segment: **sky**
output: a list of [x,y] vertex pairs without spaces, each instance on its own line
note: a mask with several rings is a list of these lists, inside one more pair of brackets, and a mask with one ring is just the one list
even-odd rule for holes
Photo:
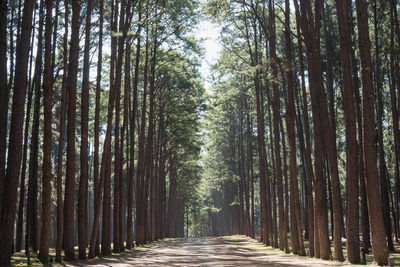
[[211,93],[211,66],[217,62],[222,47],[218,41],[219,35],[221,28],[221,26],[215,23],[213,23],[209,20],[204,20],[199,23],[197,27],[193,33],[196,37],[204,40],[202,45],[205,49],[205,53],[202,59],[200,71],[203,79],[205,88],[207,93]]
[[[222,47],[218,40],[221,30],[221,26],[215,23],[212,23],[209,19],[204,19],[198,24],[196,28],[193,32],[193,36],[199,39],[203,39],[202,45],[204,49],[204,55],[201,61],[200,73],[202,76],[203,84],[208,95],[213,95],[212,89],[211,66],[217,62],[221,51]],[[207,153],[202,144],[201,153],[204,159]],[[201,131],[200,136],[205,137],[206,133],[204,127]],[[201,120],[204,119],[203,115],[202,113]]]

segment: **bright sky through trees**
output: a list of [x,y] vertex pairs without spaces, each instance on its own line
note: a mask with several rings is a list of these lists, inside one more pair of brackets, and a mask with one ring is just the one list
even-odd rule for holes
[[194,30],[194,35],[198,38],[204,39],[203,46],[205,50],[204,57],[202,58],[202,62],[200,71],[202,75],[204,83],[205,88],[207,93],[211,93],[211,66],[218,60],[219,54],[221,50],[221,46],[218,41],[219,34],[221,28],[219,24],[213,23],[209,20],[202,20],[199,24],[195,31]]

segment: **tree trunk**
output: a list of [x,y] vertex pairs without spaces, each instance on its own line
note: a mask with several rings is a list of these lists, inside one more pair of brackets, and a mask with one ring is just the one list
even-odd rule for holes
[[32,251],[37,252],[38,248],[38,214],[37,216],[38,208],[38,166],[39,158],[38,154],[39,146],[39,132],[40,112],[41,86],[42,64],[43,31],[44,21],[44,0],[40,1],[39,21],[38,40],[33,83],[35,95],[34,112],[32,129],[30,154],[29,169],[28,191],[27,214],[27,220],[26,229],[27,233],[26,238],[26,250],[29,254],[29,248],[32,247]]
[[396,56],[395,43],[395,28],[397,17],[396,2],[392,0],[390,2],[390,21],[391,25],[390,30],[390,75],[391,81],[390,90],[391,106],[392,116],[393,136],[395,145],[396,165],[395,173],[396,177],[395,184],[395,205],[397,213],[397,219],[395,219],[395,228],[397,228],[396,239],[397,241],[399,234],[399,219],[400,183],[400,172],[399,168],[400,146],[399,114],[397,106],[396,86],[396,79],[400,81],[400,80],[396,71],[399,67],[398,60]]
[[[287,109],[286,120],[287,132],[289,141],[290,153],[290,191],[291,205],[291,222],[291,230],[292,244],[295,242],[299,245],[293,252],[301,255],[305,255],[305,251],[301,226],[300,205],[296,161],[296,152],[295,129],[295,117],[294,94],[294,82],[292,69],[289,67],[286,71],[287,85],[287,94],[286,111]],[[289,1],[285,0],[285,27],[286,25],[285,36],[286,50],[285,50],[287,62],[290,66],[292,61],[290,30],[290,8]],[[294,241],[293,238],[298,238],[298,240]]]
[[[241,110],[240,117],[241,124],[240,131],[240,136],[241,142],[240,140],[241,162],[241,166],[243,177],[244,186],[245,208],[245,233],[247,236],[251,236],[250,217],[250,194],[249,190],[250,182],[250,175],[248,165],[246,169],[245,165],[246,157],[245,159],[246,154],[244,140],[245,137],[243,132],[244,130],[244,119],[246,108],[246,99],[244,94],[242,94],[240,100],[240,106]],[[249,162],[246,163],[249,164]]]
[[[18,212],[18,217],[16,233],[16,246],[15,251],[18,252],[22,249],[23,235],[23,229],[24,213],[23,213],[25,202],[26,197],[25,196],[25,187],[26,173],[27,169],[26,167],[28,155],[28,147],[29,127],[31,119],[32,98],[33,94],[33,86],[31,86],[32,68],[33,56],[30,56],[29,65],[29,79],[27,87],[28,89],[28,96],[27,111],[25,119],[24,139],[23,154],[22,165],[21,170],[20,193]],[[35,34],[34,28],[32,33],[31,48],[31,55],[33,54],[34,40]],[[35,18],[36,12],[34,12],[33,23],[35,23]]]
[[245,99],[246,121],[246,132],[247,138],[246,138],[247,160],[247,173],[248,181],[250,189],[249,188],[250,194],[251,205],[250,232],[250,237],[254,239],[255,231],[255,216],[254,211],[255,213],[254,200],[254,179],[252,167],[253,160],[252,139],[252,132],[251,130],[252,128],[250,116],[250,104],[248,100],[246,95]]
[[372,239],[372,246],[374,258],[379,265],[386,265],[388,260],[387,246],[385,238],[385,231],[383,218],[381,197],[377,187],[379,189],[376,153],[375,136],[374,105],[373,79],[372,74],[371,47],[369,33],[367,7],[365,0],[356,0],[359,42],[361,66],[362,94],[363,123],[364,155],[364,160],[368,205],[370,218]]
[[136,118],[138,102],[138,92],[139,70],[140,56],[141,44],[141,40],[140,36],[142,27],[141,18],[142,14],[141,9],[141,5],[139,2],[138,13],[138,19],[139,23],[137,31],[136,55],[135,58],[135,70],[133,84],[133,104],[132,111],[130,119],[130,155],[129,170],[127,200],[128,198],[127,210],[127,249],[133,248],[133,223],[132,218],[134,182],[134,169],[135,147],[135,140]]
[[44,106],[44,127],[43,150],[43,164],[42,193],[42,205],[41,209],[42,213],[41,220],[42,224],[41,229],[39,259],[43,262],[48,262],[51,233],[51,192],[52,170],[52,161],[51,157],[52,147],[52,100],[53,86],[52,73],[53,71],[51,62],[52,58],[52,16],[53,0],[46,0],[46,18],[45,41],[45,48],[44,71],[43,84]]
[[[287,233],[285,233],[284,208],[283,192],[282,175],[282,163],[280,145],[279,123],[280,113],[280,101],[279,97],[278,84],[275,82],[272,83],[273,93],[273,101],[272,106],[273,116],[274,142],[275,170],[274,175],[277,183],[278,199],[279,232],[279,249],[284,251],[285,244],[287,237]],[[269,0],[269,14],[271,21],[269,22],[270,28],[270,32],[271,36],[269,44],[270,48],[270,58],[272,61],[271,67],[273,79],[277,79],[277,66],[278,62],[276,62],[275,25],[274,21],[275,19],[275,14],[274,10],[273,1]],[[292,241],[292,249],[294,253],[298,253],[298,247],[297,236],[295,236],[296,242],[293,243],[293,238]]]
[[382,123],[383,117],[382,86],[381,73],[381,68],[380,49],[378,32],[379,32],[378,24],[380,23],[378,16],[378,4],[376,0],[373,2],[374,18],[375,51],[374,82],[375,82],[376,102],[377,128],[377,147],[379,159],[379,170],[381,190],[382,205],[384,220],[385,229],[388,246],[389,251],[394,251],[394,248],[392,240],[392,230],[390,214],[390,208],[388,186],[388,177],[385,157],[383,141],[383,127]]
[[[358,144],[358,161],[359,171],[358,169],[360,188],[360,206],[361,214],[362,236],[362,249],[363,253],[368,253],[370,246],[371,248],[370,239],[369,214],[368,212],[367,195],[365,182],[364,161],[363,138],[362,130],[363,132],[362,121],[361,99],[359,87],[360,89],[359,71],[355,54],[355,51],[357,44],[354,37],[355,36],[354,25],[353,21],[354,19],[352,14],[350,12],[351,18],[350,23],[351,35],[353,36],[352,41],[351,59],[352,63],[352,75],[355,97],[356,104],[356,108]],[[348,9],[352,9],[351,3],[348,3]]]
[[[107,131],[103,151],[100,178],[100,184],[104,181],[103,211],[102,224],[102,240],[101,251],[102,255],[111,255],[111,155],[112,123],[116,95],[114,83],[115,73],[115,66],[117,58],[117,39],[115,35],[111,40],[110,76],[110,88],[107,121]],[[117,32],[118,4],[114,4],[113,0],[111,11],[111,27],[112,31]],[[95,243],[91,243],[91,246],[95,247]]]
[[8,10],[7,5],[7,1],[1,1],[0,6],[0,108],[1,106],[0,114],[0,185],[0,198],[4,197],[3,196],[6,168],[6,160],[7,138],[7,123],[8,115],[9,93],[8,85],[7,80],[7,16]]
[[[312,166],[311,151],[311,143],[309,122],[308,111],[308,106],[306,90],[304,68],[304,67],[302,42],[299,38],[298,45],[300,66],[301,84],[302,95],[303,109],[303,116],[305,136],[305,148],[307,183],[307,200],[308,220],[309,242],[309,253],[311,257],[313,257],[315,248],[319,251],[319,246],[316,245],[316,239],[318,239],[318,235],[315,235],[314,222],[314,214],[313,187],[314,175]],[[299,35],[300,31],[298,26],[297,32]]]
[[[285,202],[284,209],[284,223],[286,236],[289,231],[289,222],[290,224],[289,217],[289,209],[290,203],[289,198],[289,185],[288,172],[287,157],[288,159],[287,153],[287,149],[285,137],[285,132],[283,127],[283,123],[282,116],[279,121],[280,126],[280,130],[282,141],[283,157],[285,160],[283,161],[284,167],[283,174],[284,178],[285,190],[284,196],[285,198],[284,204]],[[284,248],[286,253],[290,252],[289,244],[287,238],[284,242]],[[283,84],[283,88],[287,87],[286,86],[285,81]],[[296,230],[297,232],[297,227]]]
[[[315,163],[316,187],[316,214],[318,222],[319,239],[321,259],[330,259],[330,249],[326,213],[326,183],[324,175],[324,151],[325,153],[324,140],[326,145],[329,159],[329,164],[333,187],[335,206],[335,258],[339,260],[343,258],[341,247],[341,241],[343,226],[343,221],[340,190],[340,186],[338,174],[335,141],[332,132],[332,128],[328,118],[327,106],[322,74],[320,43],[321,13],[321,1],[316,1],[314,11],[312,11],[311,4],[309,0],[302,1],[300,10],[298,0],[294,1],[297,19],[304,35],[304,40],[306,47],[309,72],[312,109],[314,129]],[[311,19],[315,16],[316,20]]]
[[[146,37],[145,60],[143,79],[144,79],[143,84],[142,108],[141,119],[141,125],[139,137],[139,149],[138,154],[137,173],[136,214],[135,228],[136,230],[136,244],[141,245],[145,243],[145,229],[144,220],[145,212],[144,208],[145,204],[144,202],[145,192],[145,183],[144,154],[146,118],[147,94],[148,64],[149,50],[148,25],[146,25]],[[146,20],[148,16],[148,10],[146,10]]]
[[69,59],[67,86],[68,99],[67,122],[67,152],[66,173],[65,188],[64,211],[64,234],[63,239],[65,258],[67,260],[71,260],[75,259],[74,238],[74,220],[75,184],[75,134],[76,124],[75,126],[76,114],[76,91],[78,67],[79,47],[80,10],[80,0],[72,0],[72,24]]
[[[32,16],[34,5],[34,1],[25,1],[24,4],[23,16],[21,24],[21,33],[17,44],[15,74],[15,78],[13,90],[13,100],[11,118],[9,145],[7,160],[7,168],[5,176],[0,178],[0,209],[1,213],[0,222],[0,265],[9,265],[11,258],[14,229],[14,221],[16,209],[18,182],[20,174],[20,170],[22,154],[22,146],[24,111],[24,106],[20,103],[24,103],[27,81],[27,72],[29,53],[29,48],[32,25]],[[5,194],[5,189],[7,189],[7,194]]]
[[148,198],[152,196],[149,192],[153,180],[152,172],[154,163],[153,158],[153,147],[154,117],[155,88],[155,73],[157,54],[158,43],[157,36],[157,30],[158,24],[156,23],[156,28],[154,34],[153,48],[152,52],[153,54],[151,60],[150,78],[149,105],[148,133],[147,136],[144,167],[145,169],[145,196],[144,200],[145,204],[144,206],[145,212],[145,224],[147,227],[147,233],[145,241],[152,241],[152,223],[150,217],[151,212],[148,206]]
[[[278,247],[278,225],[276,197],[276,175],[274,175],[272,177],[270,189],[267,189],[267,191],[271,196],[267,200],[272,208],[272,215],[270,223],[271,245],[276,248]],[[275,174],[276,172],[276,160],[274,151],[275,151],[274,137],[275,133],[273,135],[273,128],[271,110],[272,105],[270,99],[269,93],[267,91],[267,97],[269,101],[268,110],[268,120],[270,136],[270,146],[269,144],[271,156],[272,169]],[[267,170],[267,176],[269,175]]]
[[80,159],[80,166],[81,170],[80,174],[79,187],[78,212],[78,231],[79,253],[79,259],[82,260],[86,259],[87,236],[88,232],[87,227],[87,206],[88,184],[88,174],[89,170],[88,163],[88,133],[89,99],[89,74],[90,68],[89,63],[91,20],[91,16],[93,1],[89,0],[87,2],[85,30],[84,60],[83,65],[82,91],[81,102],[81,136]]
[[103,17],[104,1],[100,0],[99,13],[99,40],[97,72],[96,85],[95,123],[94,126],[94,161],[93,166],[94,200],[94,204],[93,223],[88,257],[93,258],[94,256],[99,254],[99,223],[101,200],[101,193],[102,185],[100,185],[99,172],[99,138],[100,104],[101,79],[102,75],[102,63],[103,29]]
[[344,106],[345,114],[346,136],[346,175],[347,219],[347,255],[349,262],[355,264],[360,262],[359,229],[359,195],[355,192],[359,192],[359,187],[357,174],[358,172],[357,134],[356,127],[356,116],[353,81],[352,79],[351,64],[351,35],[350,28],[349,13],[347,1],[343,0],[336,0],[336,5],[339,27],[341,52],[344,88]]
[[[120,147],[120,125],[119,127],[120,119],[120,108],[121,88],[122,66],[124,49],[123,49],[125,37],[123,33],[123,36],[118,38],[118,56],[116,64],[115,78],[112,85],[115,92],[115,104],[116,110],[114,132],[114,144],[115,148],[114,155],[114,195],[113,218],[113,236],[114,240],[113,247],[113,252],[116,253],[120,252],[120,248],[119,246],[120,242],[119,227],[120,222],[119,221],[120,193],[121,195],[120,188],[121,179],[120,170],[120,150],[124,149]],[[119,32],[124,32],[125,3],[125,1],[121,0],[120,11]],[[115,22],[116,22],[118,17],[116,9]]]
[[[120,189],[119,212],[119,220],[120,250],[123,251],[124,249],[124,216],[125,212],[124,207],[124,187],[125,189],[124,176],[128,180],[129,173],[129,139],[127,134],[126,147],[127,160],[126,175],[124,175],[124,169],[123,171],[124,161],[124,148],[125,134],[128,133],[129,115],[129,108],[131,85],[131,78],[130,74],[131,70],[130,60],[131,54],[131,42],[130,38],[127,38],[126,33],[129,27],[130,22],[132,17],[130,8],[130,3],[129,1],[126,10],[126,18],[124,23],[126,27],[124,33],[126,42],[125,43],[125,60],[124,95],[124,110],[123,125],[121,133],[120,170]],[[128,187],[128,182],[127,180],[126,186]]]
[[69,13],[68,0],[64,0],[65,12],[65,31],[63,41],[63,72],[61,92],[60,119],[59,117],[60,125],[60,130],[58,150],[57,165],[57,231],[56,254],[56,262],[62,262],[62,257],[63,236],[64,230],[64,212],[62,194],[62,185],[63,183],[62,178],[64,146],[65,126],[65,120],[67,100],[67,87],[66,89],[67,81],[68,53],[68,23]]
[[[266,192],[271,190],[268,188],[269,182],[266,178],[266,158],[265,145],[264,134],[265,128],[264,124],[263,111],[262,113],[263,108],[261,98],[261,90],[259,73],[256,72],[254,79],[256,98],[256,107],[257,129],[257,147],[259,162],[258,166],[259,170],[260,196],[260,205],[261,209],[260,226],[261,239],[267,246],[271,244],[269,234],[269,225],[268,221],[271,213],[267,202],[267,196]],[[258,48],[258,42],[257,38],[256,31],[254,35],[255,49],[254,55],[252,61],[252,65],[255,66],[258,64],[258,57],[259,53]],[[255,30],[257,28],[254,26]]]

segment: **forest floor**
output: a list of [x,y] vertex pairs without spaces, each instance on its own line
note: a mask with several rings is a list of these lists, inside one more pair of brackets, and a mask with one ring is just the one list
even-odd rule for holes
[[295,256],[291,254],[286,254],[276,249],[268,247],[253,239],[242,236],[230,236],[226,237],[217,237],[189,238],[164,241],[160,241],[147,249],[136,253],[126,254],[119,257],[112,258],[108,258],[97,261],[81,263],[75,262],[67,265],[70,266],[111,266],[115,267],[130,266],[282,266],[286,267],[297,266],[317,267],[318,266],[356,266],[354,265],[332,261],[326,261],[304,257]]
[[[87,261],[83,261],[65,262],[61,265],[58,264],[46,266],[90,266],[107,267],[142,266],[273,266],[293,267],[296,266],[312,267],[323,266],[366,266],[364,265],[352,265],[345,262],[329,261],[306,257],[296,256],[292,254],[287,254],[277,249],[271,247],[267,247],[256,240],[243,236],[235,235],[237,236],[193,238],[172,239],[161,240],[145,246],[140,246],[131,251],[126,251],[121,254],[116,254],[110,257],[100,258]],[[396,253],[395,256],[396,266],[400,266],[400,254]],[[372,257],[368,257],[369,266],[376,266],[372,264]],[[18,261],[14,261],[14,266],[19,266]],[[35,261],[34,265],[40,265],[40,262]]]

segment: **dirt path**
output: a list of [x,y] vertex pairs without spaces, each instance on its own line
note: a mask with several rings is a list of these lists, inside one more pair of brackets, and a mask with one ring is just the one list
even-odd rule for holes
[[309,259],[281,253],[280,252],[262,245],[255,240],[250,239],[240,236],[234,236],[232,237],[218,237],[196,238],[179,239],[175,241],[159,242],[146,250],[123,255],[119,257],[96,260],[92,262],[78,263],[74,263],[68,266],[114,266],[118,267],[127,266],[288,266],[305,266],[310,267],[315,266],[345,266],[344,263],[329,261],[324,261],[313,259]]

